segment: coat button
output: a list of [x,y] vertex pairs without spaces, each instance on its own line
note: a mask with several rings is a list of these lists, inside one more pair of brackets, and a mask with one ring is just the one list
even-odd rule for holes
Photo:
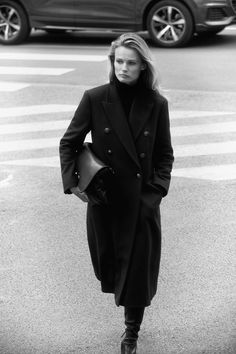
[[148,136],[150,134],[148,130],[145,130],[143,134],[145,135],[143,136]]
[[104,130],[104,131],[106,134],[110,133],[110,128],[108,127],[107,126]]
[[141,155],[139,155],[141,159],[142,159],[146,157],[146,155],[143,151],[142,153],[139,154]]
[[112,154],[112,150],[110,149],[108,149],[107,152],[110,156]]
[[139,173],[137,173],[136,176],[139,180],[141,178],[141,174]]

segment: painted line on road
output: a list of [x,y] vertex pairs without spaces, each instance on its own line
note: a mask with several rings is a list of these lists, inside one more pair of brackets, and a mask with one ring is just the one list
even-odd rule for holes
[[70,72],[75,70],[72,68],[59,68],[33,67],[24,67],[4,66],[0,66],[0,75],[42,75],[55,76],[59,76]]
[[[227,142],[210,143],[200,144],[190,144],[176,145],[174,148],[175,153],[175,157],[199,156],[203,155],[207,156],[208,155],[215,155],[230,153],[236,153],[236,141],[229,141]],[[16,140],[4,142],[0,142],[0,152],[20,151],[27,150],[41,149],[45,148],[54,147],[58,147],[60,138],[58,137],[56,138],[29,139],[21,140]]]
[[[56,104],[49,104],[47,105],[37,105],[14,107],[0,108],[0,118],[9,117],[15,117],[27,115],[31,115],[48,113],[59,112],[74,112],[78,106],[72,105],[64,104],[66,105]],[[227,115],[236,115],[236,112],[218,111],[182,111],[176,110],[178,111],[170,111],[170,119],[183,119],[187,118],[208,117]],[[30,86],[30,84],[13,83],[13,87],[15,86],[23,87]],[[3,84],[7,84],[11,85],[12,83],[4,82],[0,82],[0,90]]]
[[59,146],[59,138],[43,138],[41,139],[35,139],[17,140],[4,142],[0,142],[0,154],[1,152],[20,151],[24,151],[28,150],[41,149]]
[[0,118],[17,117],[32,115],[44,114],[62,112],[74,112],[77,106],[76,105],[72,105],[64,104],[65,105],[59,104],[50,104],[48,105],[40,105],[22,106],[18,107],[0,108]]
[[174,119],[196,118],[200,117],[204,117],[208,118],[209,117],[227,115],[236,115],[236,112],[228,111],[230,112],[224,111],[186,111],[179,110],[175,111],[170,111],[170,116],[171,120]]
[[[58,137],[54,138],[50,138],[34,139],[16,140],[4,142],[0,142],[0,153],[7,152],[16,151],[20,151],[35,150],[49,148],[58,148],[59,146],[59,142],[61,137]],[[86,136],[86,141],[91,141],[91,137],[89,133],[87,137]]]
[[11,183],[9,182],[13,179],[13,175],[11,174],[9,174],[6,178],[0,181],[0,188],[5,187],[6,187]]
[[20,90],[24,88],[26,88],[30,86],[30,84],[24,83],[12,82],[8,82],[0,81],[0,92],[12,92]]
[[60,166],[60,162],[59,155],[50,157],[34,158],[17,160],[13,160],[0,162],[0,165],[8,165],[27,166],[48,167],[58,167]]
[[[195,167],[177,169],[173,169],[172,176],[177,177],[199,179],[216,181],[231,180],[236,180],[236,164],[228,164],[226,165],[219,165]],[[0,162],[0,164],[5,165],[28,166],[43,167],[47,167],[60,168],[60,160],[58,155],[56,156],[47,157],[16,160],[10,161]]]
[[214,155],[217,155],[229,153],[235,153],[236,151],[236,141],[229,141],[227,142],[212,143],[198,144],[190,144],[176,145],[174,148],[174,153],[176,157],[186,157]]
[[236,179],[236,164],[228,164],[226,165],[217,165],[209,166],[193,167],[189,168],[173,169],[172,174],[172,176],[198,179],[211,180],[219,181],[226,180],[232,180]]
[[[22,133],[48,131],[66,129],[70,122],[70,119],[64,120],[44,121],[27,123],[7,124],[0,124],[0,135]],[[171,135],[174,137],[181,137],[195,135],[213,134],[231,132],[236,132],[236,121],[227,122],[211,124],[207,124],[182,126],[172,127],[171,130]],[[56,111],[60,113],[60,110]]]
[[67,61],[71,62],[72,61],[77,62],[75,61],[92,62],[100,62],[105,61],[109,58],[105,55],[89,55],[67,54],[58,54],[50,53],[52,54],[46,53],[48,54],[36,53],[26,53],[14,51],[15,52],[10,52],[0,53],[0,59],[3,60],[7,59],[8,60],[26,60],[33,61],[31,60],[44,61]]
[[0,135],[10,134],[23,133],[33,132],[48,131],[64,129],[69,125],[70,120],[57,120],[53,121],[39,122],[26,123],[16,124],[12,124],[0,125]]
[[215,134],[231,132],[236,132],[236,121],[231,121],[229,122],[222,122],[211,124],[192,125],[184,126],[180,126],[172,127],[171,130],[171,135],[176,137],[179,136],[183,137],[184,136],[198,135],[211,134]]

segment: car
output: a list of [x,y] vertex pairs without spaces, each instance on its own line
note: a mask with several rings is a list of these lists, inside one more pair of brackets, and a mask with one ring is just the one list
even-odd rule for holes
[[63,0],[0,0],[0,43],[7,45],[21,43],[26,40],[32,29],[37,29],[61,33],[62,31],[91,30],[99,29],[124,32],[127,31],[148,31],[153,43],[162,47],[177,47],[186,45],[195,33],[207,32],[213,34],[215,34],[222,30],[234,20],[236,15],[236,0]]

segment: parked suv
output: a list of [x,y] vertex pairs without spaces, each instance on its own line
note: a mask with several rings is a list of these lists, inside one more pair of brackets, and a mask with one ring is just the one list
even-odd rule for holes
[[37,29],[42,29],[48,31],[71,31],[91,29],[103,29],[118,30],[122,32],[129,31],[143,31],[147,30],[154,43],[163,47],[174,47],[186,45],[190,40],[194,33],[206,32],[217,33],[223,29],[234,20],[236,13],[236,0],[124,0],[22,0],[0,0],[0,43],[5,44],[17,44],[23,42],[28,36],[32,28]]

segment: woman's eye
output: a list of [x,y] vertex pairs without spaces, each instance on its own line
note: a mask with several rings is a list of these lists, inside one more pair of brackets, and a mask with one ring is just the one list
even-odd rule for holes
[[122,64],[122,60],[118,59],[115,61],[119,64]]

